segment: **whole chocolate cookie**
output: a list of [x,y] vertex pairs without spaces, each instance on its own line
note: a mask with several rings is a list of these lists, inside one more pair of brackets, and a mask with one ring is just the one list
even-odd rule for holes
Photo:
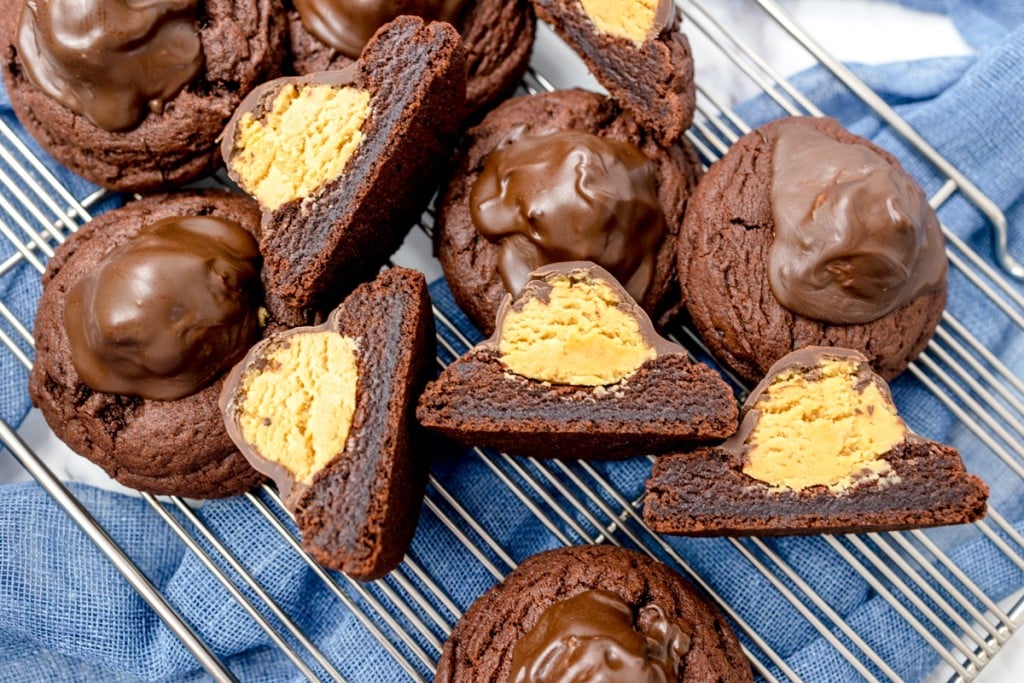
[[[214,170],[221,162],[217,140],[235,108],[255,85],[279,74],[286,52],[286,24],[283,5],[277,0],[165,0],[134,8],[123,3],[104,8],[65,7],[67,0],[3,0],[3,77],[15,113],[28,131],[62,164],[99,185],[120,191],[145,192],[180,185]],[[61,16],[71,11],[88,12],[89,22],[61,22]]]
[[611,546],[577,546],[544,552],[528,558],[502,582],[477,599],[456,625],[443,649],[435,679],[436,683],[522,683],[567,679],[569,668],[578,675],[570,680],[693,681],[752,681],[752,673],[735,636],[723,616],[682,577],[667,566],[637,552]]
[[[508,95],[517,87],[528,64],[534,39],[536,23],[530,0],[422,0],[417,3],[404,3],[387,0],[346,4],[337,0],[300,0],[289,3],[288,22],[293,68],[299,75],[342,68],[354,62],[365,42],[382,23],[402,13],[413,13],[413,8],[421,8],[430,18],[443,20],[453,24],[460,33],[466,53],[467,82],[466,89],[466,110],[469,115],[483,111]],[[320,39],[308,30],[295,6],[299,7],[325,40]],[[339,49],[325,39],[345,48]]]
[[[594,260],[614,273],[660,327],[681,307],[681,295],[676,276],[676,245],[687,202],[700,174],[699,160],[686,141],[665,148],[610,98],[578,89],[518,97],[501,104],[467,132],[463,147],[440,203],[435,236],[438,255],[456,301],[484,334],[491,334],[498,307],[507,292],[499,268],[508,240],[522,241],[533,233],[532,249],[548,252],[548,258],[534,264],[529,256],[527,271],[553,261]],[[505,178],[533,176],[530,198],[535,207],[508,199],[520,235],[501,234],[501,228],[492,232],[493,242],[481,234],[471,199],[475,191],[496,203],[499,198],[487,197],[488,188],[475,189],[497,150],[509,151],[529,145],[523,160],[499,161],[495,187],[504,187]],[[649,222],[659,207],[661,212],[657,228],[664,234],[652,239],[646,225],[642,230],[628,219],[638,217]],[[634,162],[626,154],[638,156],[647,178],[637,179]],[[642,270],[644,284],[640,292],[628,284]],[[578,227],[590,213],[593,223]],[[556,193],[571,195],[565,200],[557,198]],[[647,251],[633,257],[629,250]],[[555,217],[543,224],[545,214]],[[632,262],[633,268],[616,268]]]
[[205,191],[153,196],[101,215],[70,236],[50,260],[43,278],[43,291],[34,325],[35,359],[29,382],[30,397],[60,439],[125,485],[150,493],[205,498],[230,496],[247,490],[263,479],[235,448],[224,427],[217,401],[225,372],[260,335],[259,312],[261,297],[258,251],[250,234],[259,229],[260,209],[248,198],[222,192]]
[[[851,348],[863,352],[883,379],[894,378],[925,348],[941,317],[946,297],[946,265],[942,237],[936,217],[919,187],[890,153],[849,132],[833,119],[792,117],[772,122],[744,136],[705,174],[690,203],[679,245],[679,270],[694,325],[715,356],[749,381],[758,382],[775,362],[794,349],[815,345]],[[781,139],[785,141],[785,155],[776,154]]]

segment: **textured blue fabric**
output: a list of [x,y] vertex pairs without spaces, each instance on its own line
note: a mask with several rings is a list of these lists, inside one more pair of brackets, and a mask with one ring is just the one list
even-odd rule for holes
[[[7,485],[0,490],[0,657],[4,679],[25,681],[145,679],[188,680],[204,676],[186,650],[49,498],[36,485]],[[1024,252],[1024,27],[993,41],[977,59],[945,59],[856,70],[859,74],[1006,211],[1011,227],[1011,249],[1020,258]],[[75,485],[74,492],[236,674],[245,681],[299,680],[294,667],[143,501]],[[197,513],[334,662],[351,682],[406,680],[394,661],[275,533],[244,497],[204,504]],[[675,539],[670,546],[807,681],[860,680],[857,673],[731,542],[723,539]],[[906,680],[919,681],[937,664],[937,657],[921,635],[821,537],[775,539],[766,543]],[[516,560],[559,544],[520,500],[508,492],[484,459],[437,445],[433,469],[436,478]],[[1020,532],[1024,532],[1024,506],[1021,481],[909,374],[894,382],[895,399],[914,430],[959,447],[969,468],[992,485],[992,503]],[[461,610],[495,581],[434,513],[424,512],[411,553]],[[830,77],[816,69],[793,81],[827,112],[894,152],[931,193],[941,184],[937,174]],[[950,278],[949,310],[1019,376],[1024,375],[1024,337],[954,269]],[[972,528],[938,530],[929,534],[987,595],[1003,596],[1024,585],[1024,574]],[[496,467],[517,482],[535,479],[544,495],[529,493],[527,499],[574,543],[596,535],[591,519],[606,522],[601,507],[617,504],[605,494],[562,521],[546,506],[545,495],[560,501],[563,487],[575,495],[575,485],[562,477],[554,483],[528,462],[518,472],[499,462]],[[992,251],[986,220],[967,202],[956,196],[940,212],[941,219],[987,259]],[[640,495],[650,463],[638,460],[593,466],[631,501]],[[0,294],[7,306],[31,308],[39,292],[34,271],[11,271]],[[3,365],[3,416],[16,422],[25,409],[24,375]],[[471,342],[479,338],[454,304],[443,282],[431,287],[437,309]],[[740,114],[753,125],[782,114],[763,97],[740,107]],[[461,335],[441,323],[442,357],[465,349]],[[616,537],[644,533],[627,520]],[[839,542],[869,567],[868,561],[845,539]],[[487,560],[503,570],[502,558],[485,550]],[[479,531],[459,525],[464,533],[480,542]],[[429,642],[419,643],[430,658],[438,655]],[[387,604],[388,598],[373,587],[369,592]],[[1001,3],[953,3],[951,11],[970,5]]]
[[1017,0],[897,0],[900,4],[923,10],[948,14],[967,42],[977,50],[986,50],[1000,41],[1009,33],[1024,22],[1024,4]]

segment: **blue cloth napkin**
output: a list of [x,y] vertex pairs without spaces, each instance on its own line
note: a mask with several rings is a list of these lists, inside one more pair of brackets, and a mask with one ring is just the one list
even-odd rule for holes
[[[34,484],[0,486],[0,653],[4,680],[189,680],[205,678],[194,659],[57,506]],[[979,23],[993,30],[970,34],[989,41],[978,59],[944,59],[856,70],[859,74],[1006,211],[1011,227],[1011,250],[1024,257],[1024,28],[1014,28],[1007,13],[1020,3],[950,3],[950,12],[968,27]],[[300,680],[291,664],[144,501],[73,484],[73,491],[240,679],[248,681]],[[205,503],[197,513],[351,681],[399,681],[407,678],[391,657],[243,498]],[[673,539],[671,545],[806,681],[858,681],[860,676],[726,539]],[[776,539],[767,543],[906,680],[920,681],[939,661],[932,649],[822,537]],[[438,480],[516,560],[559,544],[479,457],[438,445],[432,471]],[[912,377],[905,375],[893,384],[900,411],[916,431],[960,448],[969,469],[983,476],[992,487],[992,504],[1020,531],[1024,531],[1022,483]],[[495,581],[433,512],[424,512],[410,554],[462,610]],[[895,153],[931,194],[942,184],[936,173],[860,103],[819,69],[795,77],[796,85],[827,112]],[[1019,375],[1024,374],[1024,337],[955,270],[951,271],[949,310]],[[969,526],[929,533],[989,596],[1003,596],[1024,585],[1024,574]],[[992,252],[989,228],[977,210],[957,196],[939,212],[943,220],[985,258]],[[590,520],[609,521],[591,500],[565,524],[549,509],[542,495],[531,492],[528,499],[574,542],[598,535]],[[644,459],[595,465],[595,469],[633,501],[640,493],[651,465]],[[37,273],[25,267],[0,280],[2,300],[20,314],[31,309],[38,295]],[[16,423],[25,412],[24,373],[13,364],[0,366],[3,378],[0,406],[5,420]],[[435,303],[452,326],[473,341],[478,338],[441,281],[431,286]],[[782,114],[762,97],[739,108],[740,114],[753,125]],[[523,465],[543,493],[561,501],[562,492],[532,465]],[[472,539],[477,537],[433,491],[431,497]],[[459,353],[466,348],[452,328],[439,324],[443,336]],[[980,20],[969,8],[983,5],[993,12]],[[499,464],[511,479],[522,483],[524,475]],[[431,658],[438,653],[421,638],[420,645]],[[387,605],[389,598],[372,586],[369,591]],[[502,568],[501,558],[485,550],[490,561]],[[909,4],[934,6],[946,3],[915,0]],[[571,495],[580,496],[573,483],[563,485]],[[623,530],[644,535],[628,521]],[[386,630],[384,620],[372,615],[373,623]],[[405,596],[405,589],[392,581],[393,590]],[[435,608],[451,620],[443,604]],[[76,184],[76,194],[91,188]]]
[[899,0],[900,4],[922,10],[948,14],[965,39],[975,50],[984,51],[996,44],[1024,21],[1024,4],[1017,0]]

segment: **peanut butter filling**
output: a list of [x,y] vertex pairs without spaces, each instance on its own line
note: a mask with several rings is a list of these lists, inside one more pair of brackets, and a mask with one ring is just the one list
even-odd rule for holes
[[313,476],[344,450],[354,416],[358,375],[356,359],[357,345],[355,340],[330,332],[312,332],[289,336],[286,343],[275,349],[252,368],[242,382],[241,400],[239,404],[239,424],[245,441],[254,446],[262,457],[278,464],[287,470],[297,483],[309,484]]
[[615,384],[632,374],[646,361],[656,356],[655,350],[642,335],[636,316],[619,308],[622,298],[608,283],[597,279],[557,276],[548,280],[549,289],[546,297],[531,297],[520,306],[508,309],[500,330],[499,353],[504,364],[513,373],[540,381],[581,386],[595,386]]
[[858,481],[882,477],[890,473],[891,465],[881,457],[906,438],[907,429],[891,401],[880,390],[877,384],[869,381],[858,387],[858,362],[847,359],[825,359],[810,375],[805,369],[788,370],[775,377],[753,408],[758,414],[758,421],[748,440],[747,462],[742,472],[774,487],[799,491],[814,486],[827,486],[832,492],[842,492]]
[[601,32],[630,40],[637,45],[642,44],[654,27],[660,0],[580,0],[583,9]]
[[276,95],[270,109],[261,120],[248,111],[239,120],[235,142],[237,150],[229,162],[241,185],[266,208],[274,210],[285,204],[308,196],[330,179],[340,175],[362,140],[361,127],[370,115],[370,93],[361,89],[328,85],[302,85],[287,84]]

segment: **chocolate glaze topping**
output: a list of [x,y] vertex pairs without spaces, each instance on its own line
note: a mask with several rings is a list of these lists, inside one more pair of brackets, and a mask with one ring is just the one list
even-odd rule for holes
[[545,610],[534,627],[518,639],[513,649],[509,683],[675,683],[682,680],[681,663],[690,646],[690,639],[678,626],[670,622],[661,608],[654,604],[641,607],[635,623],[632,608],[615,593],[604,590],[589,590],[570,598],[556,602]]
[[804,317],[836,324],[857,324],[875,321],[917,297],[941,287],[948,268],[938,218],[912,177],[864,145],[841,143],[806,125],[792,125],[781,128],[775,141],[773,160],[772,208],[775,231],[768,261],[769,282],[774,296],[785,308]]
[[531,271],[543,265],[563,261],[591,260],[601,264],[623,283],[633,298],[642,301],[652,280],[657,249],[666,233],[664,214],[658,198],[654,167],[640,151],[629,144],[603,138],[577,130],[562,130],[536,134],[513,134],[511,141],[492,152],[471,191],[470,206],[473,223],[483,237],[500,245],[498,268],[506,289],[515,294],[524,286]]
[[294,0],[294,5],[306,30],[321,42],[354,59],[359,57],[363,48],[377,29],[401,15],[415,15],[428,20],[439,20],[454,24],[466,0]]
[[238,224],[221,218],[192,216],[165,219],[144,227],[136,236],[109,252],[99,266],[70,289],[64,312],[64,324],[69,340],[73,364],[82,381],[96,391],[139,396],[149,399],[171,400],[187,396],[203,388],[241,357],[260,333],[258,310],[262,297],[259,275],[259,254],[254,238]]
[[530,299],[540,299],[547,302],[552,288],[548,280],[561,276],[578,279],[604,280],[619,296],[620,302],[616,308],[633,316],[637,320],[640,334],[648,346],[654,349],[656,356],[671,354],[686,354],[685,349],[679,345],[666,339],[657,333],[648,315],[632,298],[620,283],[606,270],[593,262],[583,261],[555,263],[541,267],[530,273],[526,282],[518,295],[507,294],[500,305],[496,318],[495,328],[491,337],[479,345],[498,349],[505,318],[509,309],[518,310]]
[[200,72],[203,62],[195,0],[148,0],[144,3],[121,0],[29,0],[23,9],[17,33],[17,47],[28,78],[40,89],[65,106],[107,131],[121,131],[133,128],[151,111],[157,112]]
[[856,390],[861,391],[871,383],[875,384],[886,401],[893,403],[891,391],[887,383],[871,369],[870,362],[863,354],[855,350],[837,347],[808,346],[789,353],[772,365],[765,377],[752,389],[741,407],[742,421],[737,432],[721,444],[720,448],[729,453],[740,462],[745,462],[749,438],[757,425],[760,413],[757,409],[757,403],[768,390],[773,381],[780,375],[791,370],[801,370],[809,381],[814,381],[822,363],[828,360],[846,360],[858,363]]

